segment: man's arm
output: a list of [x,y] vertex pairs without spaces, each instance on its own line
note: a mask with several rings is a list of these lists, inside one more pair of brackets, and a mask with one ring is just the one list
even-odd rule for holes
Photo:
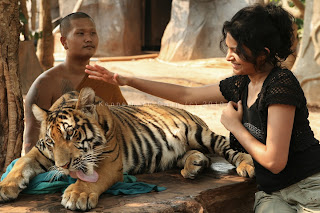
[[51,105],[52,95],[51,88],[50,90],[50,85],[52,85],[52,78],[51,80],[43,74],[38,77],[32,85],[29,90],[26,96],[25,103],[25,119],[24,144],[24,149],[25,153],[29,152],[35,145],[38,140],[39,136],[39,132],[40,124],[36,119],[33,114],[32,109],[32,105],[35,104],[44,109],[49,109]]

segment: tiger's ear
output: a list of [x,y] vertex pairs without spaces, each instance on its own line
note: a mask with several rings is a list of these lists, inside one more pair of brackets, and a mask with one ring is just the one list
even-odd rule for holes
[[38,121],[44,121],[47,117],[47,115],[48,111],[41,108],[35,104],[33,104],[32,107],[32,111],[35,117]]
[[95,93],[93,89],[88,87],[81,89],[76,106],[76,109],[81,110],[86,113],[93,113],[95,109],[95,103],[94,105],[95,97]]

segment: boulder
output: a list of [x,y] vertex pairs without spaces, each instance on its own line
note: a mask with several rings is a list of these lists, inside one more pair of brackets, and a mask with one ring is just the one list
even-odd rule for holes
[[293,70],[297,77],[305,94],[307,101],[309,106],[313,106],[320,107],[320,98],[319,94],[320,88],[320,2],[311,0],[306,3],[304,22],[304,29],[301,44],[301,46],[299,50],[297,59],[293,67]]
[[219,48],[220,40],[222,35],[221,32],[224,21],[229,20],[240,9],[254,3],[263,3],[263,1],[253,0],[226,0],[222,1],[216,0],[208,0],[204,1],[196,0],[173,0],[172,3],[171,19],[165,30],[162,40],[160,53],[158,58],[164,61],[175,61],[197,59],[204,58],[221,57],[225,55]]

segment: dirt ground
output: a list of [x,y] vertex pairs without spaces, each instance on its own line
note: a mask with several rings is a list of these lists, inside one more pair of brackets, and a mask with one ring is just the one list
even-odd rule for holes
[[[199,86],[219,82],[220,80],[232,75],[231,65],[223,58],[211,58],[212,59],[176,62],[174,63],[163,62],[156,59],[149,59],[125,61],[116,61],[102,62],[97,59],[92,62],[107,67],[112,71],[120,74],[131,75],[138,77],[159,81],[179,84],[187,86]],[[127,86],[121,88],[122,91],[129,104],[142,104],[151,103],[164,104],[185,109],[197,115],[204,120],[213,131],[219,134],[228,135],[228,131],[223,126],[220,122],[220,116],[225,104],[194,105],[190,106],[181,105],[146,94]],[[309,121],[317,139],[320,139],[320,109],[314,108],[309,108],[310,112]]]

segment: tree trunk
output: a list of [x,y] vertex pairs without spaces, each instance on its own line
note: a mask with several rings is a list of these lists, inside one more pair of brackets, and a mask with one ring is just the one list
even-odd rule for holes
[[37,27],[36,26],[37,6],[37,1],[35,0],[31,0],[31,29],[33,32],[36,31]]
[[52,67],[53,67],[54,59],[53,55],[54,51],[54,38],[52,32],[52,24],[50,6],[50,1],[45,0],[41,0],[40,13],[40,31],[42,31],[42,38],[39,39],[38,44],[37,53],[39,60],[40,63],[44,71],[45,70],[46,70]]
[[294,65],[293,70],[297,77],[305,93],[309,106],[316,106],[320,107],[320,97],[319,93],[320,89],[320,0],[306,0],[306,8],[304,20],[304,30],[301,43],[301,46],[299,50],[298,57]]
[[18,0],[1,0],[0,3],[0,60],[0,172],[14,159],[20,157],[22,144],[24,126],[23,117],[23,101],[21,93],[20,82],[18,74],[18,54],[20,26],[19,17],[19,9]]

